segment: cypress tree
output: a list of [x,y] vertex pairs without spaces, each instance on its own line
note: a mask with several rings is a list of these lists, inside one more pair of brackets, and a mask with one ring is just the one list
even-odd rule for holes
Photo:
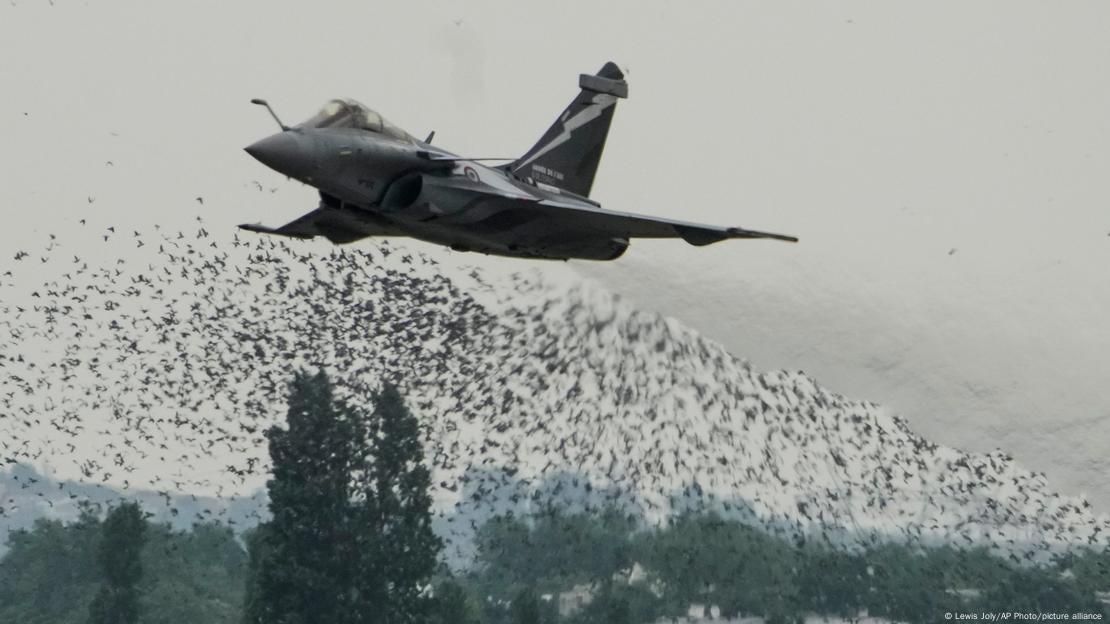
[[123,503],[110,511],[101,528],[101,537],[98,556],[103,575],[103,584],[89,607],[89,624],[136,624],[139,615],[137,586],[142,578],[141,554],[147,525],[144,515],[136,503]]
[[360,558],[356,612],[367,621],[379,621],[397,624],[426,621],[431,605],[427,590],[436,567],[436,558],[442,544],[431,528],[430,472],[424,465],[419,423],[406,407],[400,394],[392,384],[386,383],[376,397],[373,411],[364,431],[368,441],[358,481],[358,535]]
[[430,473],[424,465],[419,423],[405,406],[397,389],[388,383],[376,397],[373,412],[367,417],[336,400],[330,384],[321,372],[313,376],[298,373],[291,385],[286,430],[274,426],[267,433],[274,477],[268,482],[272,520],[258,528],[248,539],[250,560],[243,622],[247,624],[336,624],[367,622],[397,624],[426,621],[432,605],[428,590],[441,542],[431,529]]
[[350,485],[353,453],[357,428],[352,412],[334,398],[330,382],[322,372],[314,375],[298,373],[291,383],[286,428],[272,427],[267,433],[272,464],[272,478],[267,482],[272,519],[254,535],[250,545],[252,578],[248,582],[248,597],[243,620],[251,624],[332,624],[347,621],[353,570],[350,534]]

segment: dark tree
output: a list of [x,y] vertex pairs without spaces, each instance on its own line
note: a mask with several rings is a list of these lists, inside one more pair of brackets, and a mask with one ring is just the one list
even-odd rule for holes
[[263,622],[266,612],[264,601],[265,597],[262,588],[263,569],[274,564],[270,557],[270,553],[267,545],[269,541],[269,523],[263,523],[243,534],[244,540],[246,546],[248,559],[246,576],[242,617],[243,624],[254,624]]
[[431,528],[430,474],[423,461],[420,427],[393,386],[387,384],[377,396],[373,412],[367,417],[336,399],[327,378],[321,373],[311,376],[298,373],[291,385],[286,430],[275,427],[267,432],[274,476],[268,483],[272,519],[248,538],[250,558],[244,619],[245,624],[340,624],[348,622],[387,622],[391,624],[426,621],[433,603],[428,590],[442,544]]
[[332,387],[323,373],[312,375],[298,373],[291,384],[286,429],[274,427],[267,432],[273,475],[268,484],[272,519],[254,534],[250,544],[250,577],[244,621],[253,624],[329,624],[348,621],[355,554],[351,547],[351,477],[358,425],[352,411],[334,397]]
[[604,617],[603,621],[607,624],[632,624],[632,618],[631,609],[628,600],[621,596],[615,596],[609,595],[606,600]]
[[479,624],[479,609],[467,593],[466,589],[456,582],[449,580],[439,584],[436,589],[429,615],[429,624]]
[[534,590],[526,588],[520,591],[512,600],[510,608],[510,615],[512,624],[542,624],[541,615],[541,608],[540,601]]
[[357,474],[356,496],[358,525],[355,532],[361,555],[358,567],[355,613],[364,614],[366,621],[381,621],[397,624],[426,621],[433,603],[427,592],[442,544],[431,528],[430,472],[425,466],[419,423],[406,407],[399,392],[392,384],[386,383],[376,397],[373,413],[365,424],[366,452],[361,459],[361,469]]
[[135,624],[139,615],[137,586],[142,578],[141,556],[147,523],[142,511],[136,503],[123,503],[110,511],[102,526],[98,557],[103,575],[103,582],[99,591],[91,603],[89,609],[89,624]]
[[78,520],[67,525],[58,520],[36,519],[33,529],[12,531],[8,536],[9,551],[0,561],[0,622],[40,622],[47,624],[64,621],[79,622],[89,617],[89,605],[104,581],[98,554],[102,521],[90,505],[82,505]]

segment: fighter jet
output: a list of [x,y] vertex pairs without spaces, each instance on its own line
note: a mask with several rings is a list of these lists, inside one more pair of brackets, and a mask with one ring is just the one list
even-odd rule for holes
[[[589,196],[618,99],[627,98],[628,87],[620,68],[610,61],[597,73],[579,75],[579,92],[537,143],[520,158],[467,158],[432,145],[434,132],[421,142],[364,105],[349,99],[330,100],[319,113],[295,127],[285,126],[264,99],[251,101],[267,108],[282,130],[245,148],[250,155],[276,171],[318,189],[321,200],[317,209],[281,227],[270,228],[255,224],[239,226],[250,231],[301,238],[324,237],[339,245],[372,236],[409,237],[447,246],[455,250],[524,258],[612,260],[624,254],[632,238],[680,238],[697,247],[728,239],[768,238],[796,242],[796,237],[731,227],[720,227],[607,210]],[[512,161],[491,167],[480,163],[491,161]]]

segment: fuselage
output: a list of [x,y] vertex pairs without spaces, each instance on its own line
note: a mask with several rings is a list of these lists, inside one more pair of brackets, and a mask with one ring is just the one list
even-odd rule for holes
[[505,170],[462,158],[396,130],[390,135],[357,127],[313,127],[303,124],[262,139],[245,150],[271,169],[318,189],[328,205],[366,224],[366,235],[383,234],[408,236],[460,250],[520,257],[610,259],[620,255],[627,246],[627,239],[591,235],[573,226],[513,209],[517,202],[560,201],[596,207],[597,203],[532,179],[514,176]]

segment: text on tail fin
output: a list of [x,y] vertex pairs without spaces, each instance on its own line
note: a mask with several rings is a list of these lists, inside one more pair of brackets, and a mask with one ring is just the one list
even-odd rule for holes
[[508,167],[514,174],[558,187],[583,196],[589,195],[611,122],[617,99],[627,97],[627,85],[619,68],[610,61],[596,75],[582,74],[579,81],[581,91],[534,146]]

